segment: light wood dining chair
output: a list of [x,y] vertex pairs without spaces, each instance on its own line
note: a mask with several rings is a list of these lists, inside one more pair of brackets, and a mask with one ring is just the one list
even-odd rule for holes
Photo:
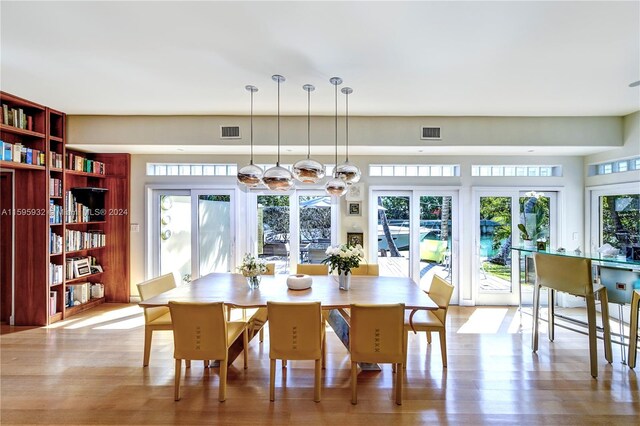
[[316,275],[328,275],[328,265],[324,264],[297,264],[297,274]]
[[435,311],[417,310],[405,313],[405,328],[407,335],[405,339],[405,369],[408,344],[408,336],[410,332],[425,331],[428,344],[431,344],[431,332],[438,332],[441,350],[443,367],[447,368],[446,329],[446,320],[449,304],[453,293],[454,287],[441,277],[434,275],[429,290],[426,292],[433,301],[438,305],[439,309]]
[[379,276],[379,268],[378,264],[362,264],[356,268],[351,269],[351,274],[354,276],[360,276],[364,275],[369,276]]
[[219,393],[219,401],[223,402],[226,398],[226,389],[228,354],[228,349],[241,335],[243,339],[244,368],[247,369],[247,358],[248,342],[247,323],[239,321],[229,322],[225,320],[224,302],[202,303],[169,301],[169,307],[173,321],[175,372],[174,397],[176,401],[180,400],[180,387],[182,360],[186,361],[188,366],[191,360],[219,360],[220,370]]
[[612,363],[612,353],[608,307],[608,301],[606,288],[601,286],[594,289],[592,278],[592,268],[590,259],[566,257],[533,252],[536,280],[534,287],[534,294],[532,348],[535,353],[538,349],[538,327],[540,296],[541,287],[547,287],[549,291],[548,304],[548,336],[550,341],[554,341],[554,301],[555,291],[559,291],[582,297],[586,299],[591,375],[596,379],[598,374],[597,355],[597,340],[595,294],[600,296],[604,345],[606,361]]
[[[153,332],[159,330],[172,330],[172,322],[169,307],[154,307],[144,308],[145,325],[144,342],[143,366],[148,366],[149,363]],[[169,273],[159,277],[137,284],[138,291],[141,299],[143,301],[177,287],[173,273]]]
[[639,322],[640,296],[640,290],[634,290],[632,298],[631,307],[630,331],[629,334],[630,342],[629,340],[628,365],[631,368],[635,368],[636,364],[637,351],[638,329]]
[[269,322],[270,349],[269,353],[270,361],[270,400],[275,401],[275,382],[276,360],[315,360],[314,401],[319,403],[321,396],[321,366],[325,357],[325,332],[324,321],[321,316],[321,302],[295,303],[267,302]]
[[352,404],[357,404],[357,362],[372,363],[392,363],[396,372],[395,387],[395,400],[398,405],[402,405],[402,388],[403,366],[405,357],[404,350],[404,341],[405,337],[404,326],[404,304],[374,305],[352,304],[350,308],[351,315],[350,322],[349,342],[351,357],[351,378]]

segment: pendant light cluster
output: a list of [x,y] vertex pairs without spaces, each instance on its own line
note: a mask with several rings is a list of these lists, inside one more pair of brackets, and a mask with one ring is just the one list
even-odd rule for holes
[[[303,88],[307,93],[307,158],[296,162],[293,166],[293,174],[285,168],[280,166],[280,84],[286,81],[282,75],[275,75],[271,78],[278,84],[277,111],[277,161],[275,166],[263,172],[261,168],[253,164],[253,94],[259,90],[254,86],[245,86],[251,94],[251,128],[250,135],[251,155],[250,164],[241,168],[237,174],[238,182],[250,188],[256,187],[262,183],[270,189],[276,191],[286,191],[294,187],[294,178],[303,183],[317,183],[324,178],[326,173],[324,165],[311,158],[311,134],[310,96],[315,87],[310,84],[305,84]],[[338,86],[343,83],[340,77],[332,77],[329,82],[334,86],[335,96],[335,164],[333,177],[326,183],[325,188],[328,195],[341,196],[347,192],[347,185],[360,181],[361,173],[357,166],[349,162],[348,141],[349,134],[348,121],[348,95],[354,91],[347,86],[340,91],[346,95],[346,157],[344,163],[338,164]]]

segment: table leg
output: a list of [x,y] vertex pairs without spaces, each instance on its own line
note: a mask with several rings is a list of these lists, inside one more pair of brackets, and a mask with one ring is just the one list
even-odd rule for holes
[[[331,309],[329,313],[327,321],[334,331],[336,335],[347,349],[349,349],[349,325],[345,317],[346,313],[342,313],[336,309]],[[364,371],[381,371],[379,364],[365,363],[359,363],[360,368]]]

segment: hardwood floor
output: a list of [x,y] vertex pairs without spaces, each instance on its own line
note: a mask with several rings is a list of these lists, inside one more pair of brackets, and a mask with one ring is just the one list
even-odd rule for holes
[[591,379],[586,336],[558,328],[554,344],[541,335],[539,353],[533,354],[530,349],[531,317],[505,307],[451,307],[447,324],[448,368],[443,370],[437,334],[428,347],[424,333],[410,336],[408,365],[405,373],[403,406],[395,406],[392,395],[393,374],[389,365],[384,365],[381,372],[361,372],[358,378],[358,406],[350,405],[349,354],[329,328],[327,369],[323,371],[322,402],[313,403],[313,362],[289,362],[287,370],[277,369],[276,402],[269,402],[268,332],[262,345],[256,338],[250,343],[249,368],[243,371],[241,356],[229,370],[226,402],[218,403],[218,369],[204,369],[202,363],[194,362],[183,381],[181,402],[173,401],[173,350],[171,332],[155,332],[149,368],[142,368],[143,326],[142,310],[134,305],[105,304],[47,328],[1,327],[1,424],[331,424],[335,425],[424,424],[638,424],[640,420],[640,393],[637,373],[621,363],[619,348],[614,345],[614,363],[610,366],[604,359],[602,342],[598,341],[599,379]]

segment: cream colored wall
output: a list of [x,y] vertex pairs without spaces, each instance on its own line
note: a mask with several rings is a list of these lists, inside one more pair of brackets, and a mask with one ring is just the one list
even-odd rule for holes
[[[620,148],[623,139],[621,117],[350,117],[350,145],[356,147],[400,145],[419,148],[437,147],[445,144],[450,147],[497,146],[583,146]],[[249,118],[244,116],[68,116],[68,141],[73,144],[122,145],[179,145],[208,146],[215,143],[224,146],[248,146]],[[281,142],[284,147],[292,145],[306,145],[306,117],[281,117]],[[313,117],[313,146],[333,147],[335,138],[333,117]],[[254,143],[258,146],[273,146],[276,136],[276,122],[275,117],[254,117]],[[220,141],[219,136],[219,126],[228,126],[239,125],[244,139]],[[442,126],[442,140],[428,141],[420,139],[420,126]],[[340,126],[342,132],[343,121],[341,117]],[[340,133],[340,144],[344,143]]]
[[640,170],[596,176],[588,176],[589,165],[601,163],[608,161],[640,156],[640,111],[623,117],[623,145],[618,148],[610,150],[605,152],[584,157],[584,171],[586,178],[586,187],[623,183],[637,182],[640,187]]

